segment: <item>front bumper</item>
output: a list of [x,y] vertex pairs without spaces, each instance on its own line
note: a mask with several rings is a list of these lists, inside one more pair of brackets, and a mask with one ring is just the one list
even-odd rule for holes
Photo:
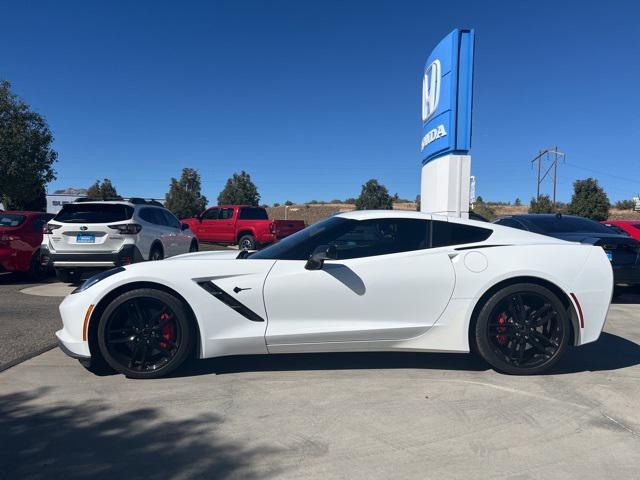
[[81,267],[90,268],[110,268],[143,261],[143,258],[138,248],[134,245],[125,245],[119,250],[115,252],[95,253],[86,252],[72,253],[63,253],[51,252],[48,247],[43,245],[41,248],[41,258],[42,264],[58,268],[77,268]]
[[91,357],[88,339],[88,324],[91,314],[87,313],[91,307],[94,297],[81,292],[77,294],[68,295],[59,306],[60,313],[63,325],[62,329],[56,332],[56,336],[60,345],[62,350],[68,355],[74,358],[87,358]]

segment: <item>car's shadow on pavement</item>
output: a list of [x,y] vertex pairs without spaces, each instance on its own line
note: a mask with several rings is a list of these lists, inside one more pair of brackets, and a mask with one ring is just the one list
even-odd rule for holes
[[35,285],[53,283],[58,281],[53,273],[47,274],[44,278],[38,279],[31,279],[28,275],[21,273],[4,272],[0,274],[0,285],[14,285],[21,286],[19,285],[31,286]]
[[223,357],[193,361],[187,366],[177,372],[172,376],[192,376],[212,374],[225,374],[247,372],[293,371],[335,370],[410,369],[426,369],[482,371],[490,368],[476,357],[472,355],[458,354],[402,352],[355,352],[353,353],[311,353],[237,356]]
[[[364,352],[362,353],[324,353],[257,355],[223,357],[193,361],[173,374],[172,377],[184,377],[215,374],[229,374],[247,372],[340,370],[405,369],[474,371],[478,372],[490,369],[488,365],[474,354],[379,352]],[[600,339],[596,342],[579,347],[569,347],[556,365],[543,375],[556,375],[592,371],[605,371],[622,369],[640,364],[640,345],[619,336],[603,332]]]
[[603,332],[598,341],[582,346],[569,348],[558,362],[547,374],[562,374],[592,371],[611,371],[634,366],[640,364],[640,345],[617,335]]

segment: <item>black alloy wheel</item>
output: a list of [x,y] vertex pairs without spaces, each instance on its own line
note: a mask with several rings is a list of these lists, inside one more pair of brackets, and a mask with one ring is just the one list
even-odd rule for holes
[[168,293],[152,289],[137,289],[119,296],[106,308],[100,319],[98,339],[101,354],[112,368],[132,378],[156,378],[165,375],[179,367],[186,359],[193,349],[194,327],[181,301]]
[[517,284],[502,289],[492,296],[483,307],[478,317],[476,328],[476,342],[478,350],[482,357],[497,370],[511,374],[533,374],[540,373],[553,365],[560,357],[568,342],[570,331],[568,311],[555,294],[546,288],[535,284]]

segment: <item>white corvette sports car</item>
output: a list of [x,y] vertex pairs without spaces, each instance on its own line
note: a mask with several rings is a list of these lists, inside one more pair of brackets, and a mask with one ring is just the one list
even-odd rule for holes
[[132,378],[150,378],[169,374],[191,355],[203,358],[229,355],[305,352],[394,350],[464,352],[474,351],[498,371],[514,374],[539,374],[556,362],[568,345],[580,345],[597,340],[604,325],[613,290],[613,270],[601,247],[573,243],[497,225],[415,212],[361,211],[337,215],[307,228],[259,252],[222,251],[187,254],[164,260],[116,268],[89,278],[59,305],[64,326],[57,334],[62,350],[86,364],[102,362]]

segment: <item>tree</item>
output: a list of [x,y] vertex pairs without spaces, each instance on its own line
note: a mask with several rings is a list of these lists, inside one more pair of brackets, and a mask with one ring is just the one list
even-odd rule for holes
[[614,208],[621,210],[634,210],[635,206],[635,201],[633,200],[620,200],[615,203]]
[[528,212],[540,214],[541,213],[554,213],[554,207],[553,203],[548,195],[541,195],[536,199],[534,196],[531,200]]
[[53,135],[43,117],[30,109],[26,103],[11,91],[11,84],[4,80],[0,82],[0,198],[6,209],[42,210],[46,208],[45,185],[56,178],[53,166],[57,159],[57,152],[52,149]]
[[293,202],[289,200],[285,201],[284,205],[286,206],[290,206],[293,205]]
[[354,204],[356,203],[356,199],[352,197],[350,197],[344,200],[345,205],[346,204]]
[[416,205],[416,211],[421,211],[421,196],[419,193],[416,197],[415,201]]
[[98,180],[92,185],[87,189],[87,197],[94,199],[106,200],[121,199],[111,181],[107,178],[105,178],[102,183]]
[[382,185],[375,179],[369,179],[362,187],[360,195],[355,202],[355,206],[357,210],[388,209],[392,209],[392,199],[386,187]]
[[519,197],[518,196],[515,200],[514,205],[517,206],[521,206],[522,204],[522,203]]
[[477,214],[490,221],[494,220],[497,216],[494,209],[483,201],[482,197],[478,196],[472,210]]
[[574,183],[574,193],[568,207],[568,213],[585,217],[597,221],[605,220],[608,218],[610,206],[609,200],[605,192],[598,184],[597,180],[590,178],[582,180],[576,180]]
[[280,203],[277,203],[277,202],[273,204],[273,207],[279,207],[280,205]]
[[239,174],[235,173],[228,179],[224,188],[217,198],[220,205],[249,205],[256,206],[259,204],[260,198],[257,188],[251,180],[250,175],[242,170]]
[[180,180],[171,177],[171,181],[169,191],[165,196],[165,206],[179,218],[186,218],[193,217],[201,213],[206,208],[207,202],[206,197],[201,194],[201,178],[199,174],[195,169],[189,168],[183,168]]

